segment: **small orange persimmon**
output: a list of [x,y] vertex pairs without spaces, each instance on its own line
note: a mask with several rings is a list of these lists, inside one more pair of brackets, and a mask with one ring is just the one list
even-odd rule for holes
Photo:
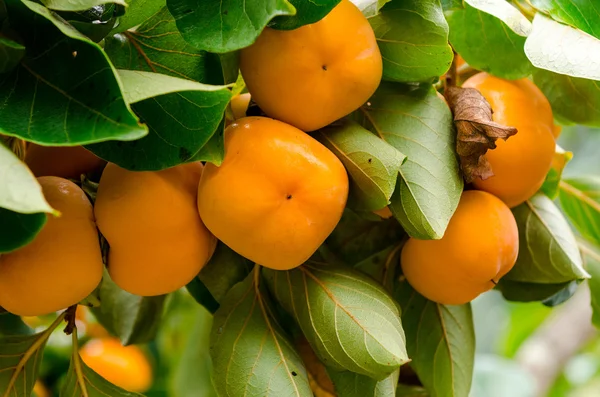
[[296,128],[279,121],[262,117],[246,117],[235,122],[225,130],[225,159],[220,167],[207,163],[198,188],[198,210],[208,229],[219,239],[235,251],[259,264],[270,268],[283,270],[299,266],[313,254],[331,232],[340,220],[348,196],[348,178],[345,168],[337,157],[318,141]]
[[51,206],[62,213],[58,218],[48,214],[47,222],[31,243],[17,250],[0,256],[0,305],[10,312],[22,316],[37,316],[64,309],[84,299],[95,289],[101,280],[104,267],[91,203],[83,191],[71,181],[59,177],[47,176],[38,178],[45,197]]
[[257,105],[269,116],[285,122],[305,131],[311,131],[321,128],[359,108],[374,93],[380,82],[382,74],[382,60],[374,33],[369,23],[357,7],[348,0],[342,0],[328,15],[318,22],[292,30],[277,30],[266,27],[253,45],[240,51],[240,69],[248,89]]
[[128,346],[122,346],[118,339],[111,338],[104,338],[100,339],[93,339],[86,343],[79,351],[81,358],[85,364],[101,376],[111,383],[121,388],[131,392],[144,392],[148,390],[152,384],[153,379],[151,366],[144,352],[138,347],[134,345]]
[[472,190],[463,193],[456,211],[450,221],[443,237],[438,240],[419,240],[411,237],[402,249],[401,264],[404,276],[411,286],[428,299],[443,304],[462,304],[472,300],[482,293],[494,287],[500,278],[510,271],[517,259],[519,244],[517,225],[512,212],[502,201],[487,192]]
[[196,204],[197,187],[203,167],[200,162],[194,162],[159,171],[128,171],[112,163],[107,164],[99,183],[95,205],[95,211],[98,227],[110,245],[108,268],[111,278],[121,288],[133,294],[148,296],[167,294],[184,286],[192,280],[209,260],[216,245],[216,240],[205,227],[198,214]]
[[504,80],[485,73],[480,73],[466,80],[463,86],[478,89],[491,106],[493,113],[493,121],[504,125],[516,127],[519,133],[505,140],[496,140],[497,148],[487,151],[486,156],[495,175],[485,180],[475,179],[474,186],[478,189],[492,193],[501,199],[511,208],[520,204],[531,197],[541,186],[550,168],[555,148],[555,128],[551,109],[549,103],[540,90],[530,80],[524,79],[514,81]]
[[85,174],[100,170],[107,163],[82,146],[66,147],[48,147],[30,143],[27,147],[25,161],[35,176],[56,176],[73,179],[79,179],[81,174]]

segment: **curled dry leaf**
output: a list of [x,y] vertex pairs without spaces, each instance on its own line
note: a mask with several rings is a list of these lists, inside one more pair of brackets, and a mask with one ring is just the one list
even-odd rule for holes
[[445,97],[452,111],[457,129],[457,152],[460,158],[461,168],[467,183],[472,183],[477,177],[484,180],[494,175],[491,166],[484,154],[489,150],[496,148],[496,140],[500,138],[506,140],[517,133],[517,128],[503,125],[492,121],[492,108],[478,90],[471,88],[447,87],[445,91]]

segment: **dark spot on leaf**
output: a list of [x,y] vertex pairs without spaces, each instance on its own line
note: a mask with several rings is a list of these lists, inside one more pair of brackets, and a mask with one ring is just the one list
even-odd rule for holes
[[372,164],[372,160],[370,157],[368,160],[369,165],[371,162]]
[[190,151],[183,147],[180,147],[179,152],[179,156],[180,160],[185,161],[189,160],[192,155],[192,154]]
[[117,123],[120,123],[122,121],[122,117],[120,114],[116,119]]
[[228,15],[228,10],[224,10],[223,13],[224,15]]
[[182,14],[187,15],[193,13],[193,10],[191,9],[189,9],[182,12],[184,13]]
[[291,372],[292,376],[297,376],[297,373],[294,371]]

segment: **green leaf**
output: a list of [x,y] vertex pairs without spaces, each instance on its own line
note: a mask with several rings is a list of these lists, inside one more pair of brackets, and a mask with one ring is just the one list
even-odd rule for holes
[[336,397],[396,397],[396,387],[398,383],[399,373],[398,369],[384,379],[379,381],[366,376],[347,371],[342,371],[328,370],[328,373],[335,387]]
[[126,2],[123,0],[42,0],[42,3],[48,8],[52,10],[63,11],[84,11],[94,7],[112,3],[121,5],[126,7]]
[[351,0],[361,11],[365,17],[369,18],[378,14],[380,9],[386,4],[392,0]]
[[394,296],[402,309],[402,321],[405,328],[408,352],[412,360],[411,366],[417,374],[420,380],[432,397],[465,397],[469,395],[472,380],[475,351],[475,335],[471,308],[470,304],[460,305],[442,305],[428,300],[416,292],[406,281],[402,280],[395,288]]
[[[219,241],[215,250],[211,258],[198,275],[187,287],[194,298],[201,304],[206,307],[206,303],[213,306],[206,308],[214,313],[223,299],[232,287],[246,278],[251,271],[254,265],[252,262],[233,251],[226,245]],[[198,284],[201,284],[210,296],[205,296],[201,295],[202,289]],[[214,306],[214,310],[210,309]]]
[[600,246],[600,177],[596,176],[583,176],[564,180],[560,184],[560,201],[563,211],[571,222],[582,236],[591,242]]
[[123,345],[144,343],[154,339],[161,323],[164,303],[166,295],[150,297],[144,297],[131,294],[119,288],[110,278],[109,273],[105,271],[98,293],[98,297],[101,303],[99,307],[95,307],[91,309],[100,324],[120,339]]
[[140,171],[165,169],[182,163],[201,160],[220,162],[222,149],[212,147],[215,143],[220,144],[220,140],[210,142],[212,137],[223,133],[222,120],[224,111],[231,97],[230,91],[225,86],[212,86],[155,73],[122,70],[118,72],[124,82],[124,94],[128,101],[136,103],[132,107],[149,127],[150,133],[142,139],[130,142],[110,142],[86,146],[95,154],[126,169]]
[[515,7],[505,0],[466,0],[464,1],[472,7],[491,15],[499,19],[503,22],[515,33],[520,36],[527,37],[531,31],[532,25],[530,21]]
[[229,291],[215,315],[211,336],[211,354],[214,366],[213,381],[218,395],[222,397],[237,397],[243,395],[250,397],[273,397],[286,396],[307,397],[312,396],[306,371],[302,362],[291,342],[272,317],[266,292],[259,280],[258,268],[242,282],[238,284]]
[[592,311],[592,322],[596,327],[600,328],[600,250],[595,247],[589,247],[584,244],[581,248],[586,268],[592,277],[587,281],[590,289]]
[[[126,0],[127,6],[126,11],[124,16],[120,17],[117,26],[113,28],[112,33],[120,33],[137,26],[147,21],[152,17],[155,18],[157,13],[159,13],[166,5],[166,0]],[[114,65],[118,68],[122,68],[119,65]]]
[[524,282],[508,280],[504,277],[499,280],[499,281],[496,287],[502,294],[505,299],[510,301],[523,302],[543,301],[551,297],[570,285],[570,282],[556,283],[546,283]]
[[391,200],[390,209],[410,236],[423,239],[438,239],[442,237],[448,223],[458,204],[463,188],[463,180],[459,170],[455,149],[455,132],[451,112],[444,100],[438,97],[435,90],[430,86],[415,88],[390,83],[382,84],[366,106],[358,110],[358,116],[363,118],[361,124],[409,157],[400,170],[400,174]]
[[137,139],[147,134],[146,128],[138,124],[137,119],[123,100],[119,82],[115,71],[100,47],[87,39],[58,16],[39,4],[24,0],[6,0],[11,17],[11,26],[15,28],[23,39],[27,52],[20,65],[11,73],[0,76],[0,133],[18,137],[41,144],[56,145],[73,145],[104,141],[113,139],[126,140]]
[[0,229],[0,253],[4,253],[13,251],[33,241],[36,236],[46,223],[47,215],[44,213],[24,214],[0,208],[0,223],[2,226]]
[[37,378],[44,348],[53,330],[61,323],[64,318],[64,314],[61,314],[47,330],[33,335],[4,336],[0,335],[0,344],[1,348],[0,357],[0,396],[4,397],[17,396],[30,396],[33,390],[34,384]]
[[168,0],[167,5],[176,22],[178,29],[186,40],[195,47],[204,50],[217,53],[224,53],[237,50],[248,46],[254,42],[270,20],[277,16],[284,15],[296,15],[296,8],[287,0],[261,0],[246,2],[231,0],[207,1],[201,0]]
[[25,54],[25,47],[22,45],[0,34],[0,73],[6,73],[16,68],[19,63]]
[[583,31],[600,39],[600,10],[597,3],[593,0],[580,0],[576,1],[570,0],[531,0],[531,4],[539,11],[550,14],[549,15],[555,20],[575,27]]
[[549,307],[553,307],[561,304],[565,302],[573,296],[577,290],[581,280],[574,280],[569,283],[562,289],[546,299],[542,302],[545,306]]
[[514,33],[505,23],[493,16],[465,4],[465,9],[454,9],[446,12],[446,18],[450,27],[450,41],[455,50],[460,54],[467,63],[476,69],[488,72],[499,77],[509,79],[518,79],[530,75],[533,71],[533,67],[524,52],[525,38]]
[[327,15],[341,0],[289,0],[296,10],[295,15],[285,16],[281,16],[275,17],[269,26],[278,29],[282,29],[289,30],[296,29],[304,25],[311,24],[317,22]]
[[371,17],[369,21],[376,35],[383,60],[383,80],[406,82],[417,82],[432,81],[445,73],[452,63],[453,53],[448,43],[448,25],[444,17],[439,0],[407,0],[400,2],[390,2],[381,9],[379,14]]
[[373,256],[387,249],[391,246],[395,245],[404,238],[406,234],[395,219],[379,220],[368,220],[363,218],[353,211],[346,209],[340,221],[334,230],[326,240],[326,246],[344,262],[350,265],[357,266],[362,262],[366,262]]
[[[134,30],[111,36],[106,38],[105,51],[117,69],[125,69],[159,73],[207,84],[224,84],[222,65],[218,55],[209,53],[195,48],[185,41],[177,29],[175,22],[166,6],[154,12],[152,16]],[[144,0],[136,0],[133,4],[137,3]]]
[[559,23],[538,12],[534,18],[532,31],[525,43],[525,53],[535,67],[570,76],[595,80],[600,80],[600,40],[581,31]]
[[557,284],[590,277],[583,268],[581,258],[575,238],[565,218],[551,200],[545,195],[538,193],[526,202],[512,209],[519,229],[519,254],[516,264],[509,273],[504,276],[505,280],[533,283]]
[[397,266],[400,261],[400,256],[402,245],[402,243],[398,243],[387,248],[354,265],[356,269],[370,276],[386,288],[389,292],[393,292],[393,284],[395,280]]
[[21,335],[30,335],[34,332],[28,325],[24,323],[21,317],[7,312],[0,312],[0,336]]
[[396,390],[396,397],[430,397],[430,395],[424,387],[420,386],[399,384]]
[[144,397],[140,394],[126,391],[110,383],[95,372],[85,364],[79,355],[78,351],[77,330],[72,334],[73,350],[70,366],[63,383],[60,392],[60,396],[71,396],[104,397],[108,396],[113,397]]
[[343,163],[351,178],[351,184],[349,202],[349,206],[357,209],[371,211],[380,209],[388,205],[396,184],[400,167],[407,157],[392,146],[354,122],[349,121],[342,123],[337,123],[316,132],[316,138],[333,152]]
[[567,164],[573,157],[573,153],[565,150],[556,144],[555,153],[553,157],[551,169],[547,173],[545,180],[540,190],[549,197],[555,199],[559,193],[559,187],[564,169]]
[[27,166],[10,150],[0,142],[0,174],[2,177],[0,184],[0,207],[21,213],[30,214],[42,212],[51,213],[58,215],[58,212],[51,207],[44,197],[41,187]]
[[297,322],[316,354],[324,364],[335,370],[347,370],[381,380],[388,376],[408,360],[406,352],[404,333],[396,305],[380,284],[359,272],[345,266],[336,266],[309,261],[303,265],[287,272],[270,270],[265,268],[263,272],[270,290],[281,305]]
[[551,72],[546,70],[538,69],[533,76],[535,84],[541,89],[549,101],[555,115],[568,121],[578,124],[582,124],[590,126],[600,126],[600,83],[596,81],[572,77]]

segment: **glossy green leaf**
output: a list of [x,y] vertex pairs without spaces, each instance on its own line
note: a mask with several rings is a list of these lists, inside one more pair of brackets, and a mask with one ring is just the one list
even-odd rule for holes
[[367,105],[357,111],[361,124],[385,140],[408,157],[401,169],[389,208],[410,236],[423,239],[439,239],[443,235],[448,223],[458,204],[463,187],[463,179],[460,173],[455,150],[455,132],[450,109],[431,87],[412,88],[397,84],[382,84]]
[[211,355],[214,365],[213,382],[220,397],[237,397],[243,395],[250,397],[275,397],[284,396],[307,397],[312,396],[305,368],[293,345],[272,316],[267,296],[256,271],[249,275],[246,280],[238,284],[230,290],[223,300],[220,308],[215,314],[211,337]]
[[549,307],[553,307],[561,304],[565,302],[573,296],[577,290],[581,280],[574,280],[569,283],[562,289],[551,296],[543,300],[542,302],[545,306]]
[[140,394],[126,391],[112,384],[103,378],[85,364],[79,355],[78,351],[77,330],[73,334],[73,351],[71,359],[71,364],[62,385],[60,392],[60,397],[74,396],[99,397],[144,397]]
[[560,201],[563,211],[571,222],[582,236],[592,242],[600,246],[600,177],[596,176],[583,176],[575,178],[570,178],[562,181],[560,185]]
[[349,121],[343,123],[335,124],[320,130],[316,133],[315,137],[335,154],[341,160],[349,174],[351,179],[349,207],[370,211],[380,209],[388,205],[396,184],[400,167],[407,157],[389,144],[356,123]]
[[386,4],[392,0],[351,0],[361,11],[367,18],[377,15],[380,9]]
[[590,289],[592,313],[592,322],[596,327],[600,328],[600,248],[589,246],[583,246],[581,251],[585,262],[586,268],[592,277],[587,281]]
[[600,39],[600,8],[596,0],[530,0],[532,5],[539,11],[550,14],[549,15],[555,20],[575,27],[583,31]]
[[366,376],[347,371],[338,371],[330,370],[328,373],[334,385],[337,397],[396,397],[396,387],[398,383],[399,370],[397,370],[384,379],[379,381]]
[[37,378],[39,369],[43,354],[44,349],[52,331],[62,322],[64,316],[60,315],[55,321],[47,330],[33,335],[14,335],[4,336],[0,335],[0,396],[4,397],[19,396],[30,396]]
[[25,54],[25,47],[22,45],[0,34],[0,73],[6,73],[16,68],[19,63]]
[[248,46],[253,43],[261,32],[274,17],[282,15],[296,15],[296,8],[287,0],[260,0],[248,2],[241,2],[234,0],[205,1],[201,0],[168,0],[167,5],[176,22],[178,29],[186,40],[195,47],[204,50],[217,53],[223,53],[237,50]]
[[533,73],[533,66],[524,52],[525,38],[516,34],[503,22],[495,17],[470,6],[466,4],[464,9],[454,9],[446,13],[446,18],[450,27],[450,41],[455,50],[460,54],[467,63],[476,69],[488,72],[496,76],[508,79],[516,79],[525,77]]
[[61,12],[61,16],[72,26],[85,36],[86,36],[92,41],[98,43],[102,41],[110,32],[114,26],[117,20],[115,13],[115,4],[108,4],[106,5],[98,6],[90,10],[82,12]]
[[399,384],[396,390],[396,397],[430,397],[430,395],[424,387],[420,386]]
[[532,24],[518,9],[505,0],[466,0],[464,1],[472,7],[491,15],[499,19],[503,22],[515,33],[520,36],[527,37],[532,29]]
[[222,65],[218,55],[209,53],[195,48],[185,41],[177,29],[175,21],[169,12],[165,5],[134,30],[106,38],[105,50],[113,63],[118,69],[125,69],[159,73],[207,84],[222,84],[226,83],[223,76]]
[[406,350],[404,334],[396,305],[382,286],[367,276],[346,266],[338,266],[308,261],[304,265],[286,272],[271,270],[265,268],[263,272],[270,290],[281,305],[296,321],[316,354],[323,363],[334,370],[347,370],[381,380],[393,372],[402,364],[408,361]]
[[0,253],[6,253],[17,249],[31,242],[36,236],[46,223],[47,215],[44,213],[24,214],[8,210],[4,208],[0,208],[0,223],[2,226],[0,229]]
[[164,303],[166,295],[149,297],[144,297],[128,293],[117,286],[110,278],[109,273],[105,271],[98,293],[98,297],[100,301],[100,306],[92,308],[92,311],[102,326],[118,337],[123,345],[144,343],[153,340],[161,323]]
[[275,17],[269,26],[278,29],[283,29],[287,30],[296,29],[304,25],[311,24],[317,22],[327,15],[341,0],[289,0],[296,10],[295,15],[285,16],[281,16]]
[[549,101],[555,115],[570,122],[592,126],[600,126],[600,82],[586,79],[572,77],[555,73],[545,70],[537,69],[533,76],[535,84],[541,89]]
[[15,211],[21,213],[30,214],[42,212],[58,214],[49,204],[44,197],[41,187],[33,175],[28,168],[14,153],[0,142],[0,174],[2,177],[0,184],[0,207]]
[[[249,260],[236,253],[226,245],[219,241],[214,253],[208,263],[203,267],[201,271],[192,283],[199,282],[204,285],[210,295],[217,303],[222,301],[228,292],[232,287],[246,278],[253,268],[254,264]],[[198,300],[196,294],[191,294]],[[189,284],[187,289],[190,290]]]
[[555,153],[553,157],[551,169],[547,173],[545,180],[540,190],[549,197],[555,199],[559,193],[559,187],[564,169],[567,164],[573,157],[573,153],[562,149],[560,146],[556,145]]
[[112,3],[121,5],[126,7],[126,2],[123,0],[42,0],[42,3],[48,8],[52,10],[63,11],[84,11],[94,7],[99,6],[106,4]]
[[600,80],[600,40],[581,31],[555,21],[538,12],[533,21],[533,29],[525,43],[525,53],[535,67],[570,76],[595,80]]
[[6,312],[0,312],[0,336],[30,335],[33,333],[33,329],[23,322],[22,317]]
[[[125,0],[127,4],[125,15],[119,18],[117,26],[113,28],[112,33],[119,33],[135,27],[155,17],[166,5],[166,0]],[[116,67],[121,68],[120,66],[116,65]]]
[[131,170],[159,170],[187,162],[205,160],[219,163],[222,158],[222,141],[211,142],[211,138],[221,139],[223,130],[222,123],[223,114],[231,95],[230,91],[224,86],[210,86],[192,81],[154,73],[122,70],[118,72],[123,80],[125,96],[130,102],[136,102],[132,107],[149,127],[150,133],[142,139],[130,142],[110,142],[86,146],[98,156]]
[[496,287],[502,294],[506,300],[518,302],[524,302],[543,301],[550,298],[565,288],[569,286],[570,282],[556,283],[546,283],[522,282],[509,280],[505,278],[501,278]]
[[532,283],[557,284],[590,277],[583,268],[581,258],[575,238],[566,220],[560,211],[548,197],[542,194],[538,193],[526,202],[512,209],[519,229],[519,254],[516,264],[508,274],[503,277],[507,280]]
[[438,0],[406,0],[401,2],[395,1],[386,4],[377,15],[371,17],[369,21],[376,35],[383,60],[383,80],[403,82],[417,82],[432,81],[445,73],[452,63],[453,53],[448,43],[448,25],[444,17],[442,9]]
[[395,219],[379,220],[367,220],[351,210],[346,209],[339,223],[326,241],[327,247],[344,262],[347,264],[355,266],[362,262],[366,262],[373,256],[383,251],[396,244],[406,237],[406,234]]
[[417,374],[420,380],[432,397],[465,397],[469,395],[472,380],[475,350],[475,335],[471,308],[470,304],[460,305],[442,305],[428,300],[416,292],[406,281],[402,280],[395,288],[394,297],[400,305],[402,310],[402,320],[406,333],[408,353],[412,360],[411,366]]
[[19,67],[10,73],[0,76],[0,132],[7,135],[17,136],[37,143],[57,145],[76,145],[115,139],[120,140],[137,139],[147,134],[146,128],[138,124],[137,119],[123,99],[119,82],[115,72],[101,48],[83,36],[58,16],[39,4],[24,0],[6,0],[11,17],[11,25],[20,35],[28,50]]

